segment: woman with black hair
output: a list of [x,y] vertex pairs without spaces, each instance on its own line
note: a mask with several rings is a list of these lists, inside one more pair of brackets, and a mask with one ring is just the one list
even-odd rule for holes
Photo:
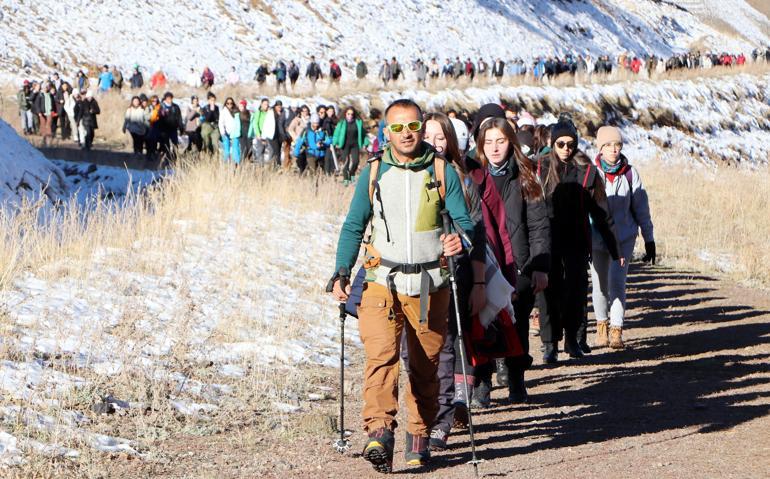
[[337,159],[339,164],[343,169],[343,181],[346,186],[351,183],[351,179],[358,169],[360,151],[368,145],[369,141],[363,126],[363,122],[359,117],[356,111],[353,107],[348,107],[345,111],[345,119],[337,123],[334,132],[332,142],[334,147],[341,151]]
[[558,343],[563,337],[565,341],[564,350],[573,358],[579,358],[589,351],[585,339],[588,280],[587,272],[591,255],[591,226],[601,236],[612,259],[624,265],[625,259],[620,257],[614,231],[613,219],[608,212],[604,181],[587,156],[578,150],[578,133],[573,123],[565,119],[551,127],[550,151],[537,159],[551,223],[551,267],[545,304],[540,313],[540,333],[544,346],[544,362],[548,364],[557,363]]

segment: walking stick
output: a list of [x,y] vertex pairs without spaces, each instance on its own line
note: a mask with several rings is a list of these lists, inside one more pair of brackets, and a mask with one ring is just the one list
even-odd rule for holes
[[[341,301],[339,305],[340,335],[340,376],[339,399],[339,438],[333,444],[334,449],[339,453],[343,454],[349,450],[351,446],[350,441],[345,438],[344,417],[344,354],[345,322],[347,314],[345,301]],[[340,287],[344,292],[349,282],[350,274],[347,268],[343,266],[338,273],[338,278],[340,282]],[[333,279],[327,287],[327,291],[333,290]]]
[[[467,463],[473,465],[475,477],[478,479],[479,475],[478,466],[483,460],[478,459],[476,453],[473,422],[472,417],[472,408],[470,402],[470,393],[466,379],[466,351],[460,315],[456,277],[456,262],[453,256],[447,257],[449,269],[451,287],[457,327],[459,347],[461,358],[461,365],[463,377],[463,382],[467,403],[469,433],[472,456],[472,460]],[[450,218],[448,210],[444,209],[441,213],[443,225],[443,231],[444,235],[450,235]]]

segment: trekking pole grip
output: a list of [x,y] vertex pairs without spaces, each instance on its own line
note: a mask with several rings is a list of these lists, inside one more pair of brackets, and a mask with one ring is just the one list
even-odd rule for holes
[[[442,217],[442,229],[444,235],[450,235],[450,229],[451,219],[447,209],[441,209],[440,213]],[[455,265],[455,259],[452,255],[447,257],[450,273],[454,277]]]
[[349,283],[350,275],[348,268],[344,266],[341,266],[338,272],[338,278],[340,282],[340,288],[344,291],[346,287],[347,287]]

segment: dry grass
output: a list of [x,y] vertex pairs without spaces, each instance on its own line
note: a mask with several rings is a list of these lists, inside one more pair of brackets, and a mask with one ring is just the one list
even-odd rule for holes
[[[250,222],[264,220],[264,211],[279,206],[297,212],[344,214],[352,189],[344,189],[332,181],[279,174],[248,166],[237,172],[217,162],[184,163],[171,180],[140,198],[129,197],[122,206],[98,201],[86,213],[72,206],[54,210],[31,204],[15,214],[2,213],[0,227],[5,234],[0,239],[0,288],[7,289],[24,271],[59,280],[73,278],[91,281],[86,267],[97,250],[115,250],[102,267],[135,272],[137,259],[147,257],[146,270],[162,275],[167,264],[159,260],[158,251],[177,258],[190,247],[184,237],[198,234],[208,238],[216,234],[222,219],[240,218],[244,234]],[[208,421],[180,415],[169,406],[167,399],[178,391],[178,385],[168,379],[130,369],[113,376],[99,376],[86,367],[76,367],[66,356],[48,359],[49,369],[85,377],[89,385],[56,398],[61,402],[48,408],[7,397],[0,398],[0,405],[19,404],[60,418],[62,408],[85,411],[105,393],[146,403],[146,409],[97,419],[86,427],[91,431],[135,439],[141,451],[153,451],[158,443],[244,428],[243,444],[256,447],[264,430],[290,438],[298,434],[331,432],[329,403],[297,420],[259,408],[265,395],[281,398],[304,393],[329,381],[324,371],[314,367],[305,372],[243,361],[244,377],[223,379],[205,362],[190,361],[196,347],[191,336],[199,305],[191,298],[173,322],[156,326],[178,340],[172,349],[157,361],[161,368],[182,373],[192,381],[224,383],[233,388],[228,400]],[[651,198],[660,255],[664,261],[709,271],[720,270],[719,265],[704,259],[703,251],[730,259],[731,269],[721,273],[756,286],[770,287],[770,252],[766,249],[770,228],[767,212],[770,195],[770,176],[767,169],[751,172],[723,168],[715,171],[695,170],[683,173],[678,165],[676,174],[654,163],[640,167]],[[18,437],[57,442],[84,451],[77,461],[52,460],[33,456],[30,462],[8,473],[15,477],[115,477],[116,464],[127,459],[94,452],[66,435],[37,430],[18,420],[5,428]],[[142,347],[151,342],[151,335],[138,325],[153,319],[140,296],[123,310],[118,322],[90,331],[84,340],[98,341],[109,336],[120,338],[126,346],[117,356],[126,364],[136,364],[146,357]],[[226,344],[238,340],[255,339],[275,332],[249,322],[247,314],[235,314],[223,319],[207,340],[211,344]],[[12,347],[19,334],[7,312],[2,316],[3,336],[0,359],[15,361],[30,360],[30,354]],[[304,319],[288,313],[281,321],[281,335],[290,338],[299,337]],[[223,274],[221,287],[239,288],[232,278],[248,276],[249,261],[244,259],[242,268]],[[180,277],[180,290],[190,289]],[[239,333],[251,326],[248,338]],[[189,226],[180,234],[180,221]]]
[[719,273],[754,287],[770,288],[770,249],[767,242],[770,237],[770,171],[767,166],[755,172],[724,167],[709,171],[698,168],[666,167],[657,161],[640,167],[642,176],[649,192],[659,254],[676,265]]
[[[198,161],[184,164],[161,186],[139,197],[129,197],[120,205],[97,200],[86,210],[73,204],[54,209],[42,204],[28,204],[15,213],[1,211],[0,290],[14,289],[12,283],[27,271],[42,279],[80,282],[87,287],[99,279],[102,270],[122,271],[127,277],[137,273],[166,274],[194,246],[191,237],[216,238],[223,222],[233,221],[246,242],[249,225],[265,220],[276,206],[295,212],[344,212],[351,191],[330,180],[283,175],[249,165],[237,171],[216,161]],[[293,435],[295,418],[269,411],[271,401],[302,397],[324,383],[324,371],[309,367],[307,371],[260,363],[245,356],[240,365],[246,373],[240,377],[223,377],[206,361],[193,360],[202,350],[192,333],[200,316],[200,306],[190,294],[186,279],[180,275],[177,288],[185,301],[171,322],[160,321],[145,305],[146,296],[125,304],[117,322],[104,321],[83,335],[81,342],[99,345],[117,339],[123,346],[113,358],[127,367],[115,375],[99,375],[88,365],[76,365],[69,354],[47,358],[46,369],[84,377],[88,384],[56,395],[36,390],[29,401],[2,395],[0,406],[17,405],[51,416],[64,425],[63,410],[83,411],[93,422],[85,426],[88,431],[134,439],[140,452],[149,451],[157,441],[213,434],[247,425],[250,430]],[[82,451],[78,460],[45,459],[32,455],[32,461],[10,472],[18,477],[112,477],[113,461],[122,457],[93,451],[64,430],[45,431],[19,420],[10,423],[0,414],[3,429],[19,438],[53,442]],[[255,322],[244,312],[223,317],[206,340],[204,348],[241,341],[250,341],[278,334],[284,340],[303,339],[309,319],[286,311],[272,327]],[[183,373],[189,382],[220,383],[233,388],[209,419],[184,416],[171,407],[168,400],[179,394],[181,386],[160,371]],[[16,346],[22,334],[34,334],[29,324],[19,330],[12,316],[3,313],[0,360],[28,361],[34,358],[28,350]],[[254,291],[254,258],[245,257],[211,285],[214,289]],[[144,408],[110,416],[95,416],[88,411],[105,394],[144,404]],[[171,350],[151,360],[157,365],[139,367],[148,357],[145,349],[159,334],[176,339]],[[305,428],[329,428],[327,404],[305,417]],[[297,284],[286,284],[291,288],[302,288],[302,297],[317,298],[316,278],[297,278]],[[45,321],[67,326],[54,311]],[[58,400],[49,407],[41,406],[40,397]],[[116,281],[117,288],[131,288],[130,280]],[[95,252],[110,251],[94,266]]]
[[753,8],[767,17],[770,18],[770,3],[766,0],[746,0],[747,3]]

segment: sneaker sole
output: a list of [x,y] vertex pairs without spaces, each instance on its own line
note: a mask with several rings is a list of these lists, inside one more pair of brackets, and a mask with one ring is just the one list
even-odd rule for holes
[[414,466],[418,467],[427,465],[429,461],[425,459],[421,459],[415,458],[416,459],[411,459],[406,461],[407,466]]
[[383,473],[392,473],[392,460],[388,455],[383,446],[378,443],[369,447],[364,451],[363,455],[364,459],[371,463],[372,467],[378,472]]

